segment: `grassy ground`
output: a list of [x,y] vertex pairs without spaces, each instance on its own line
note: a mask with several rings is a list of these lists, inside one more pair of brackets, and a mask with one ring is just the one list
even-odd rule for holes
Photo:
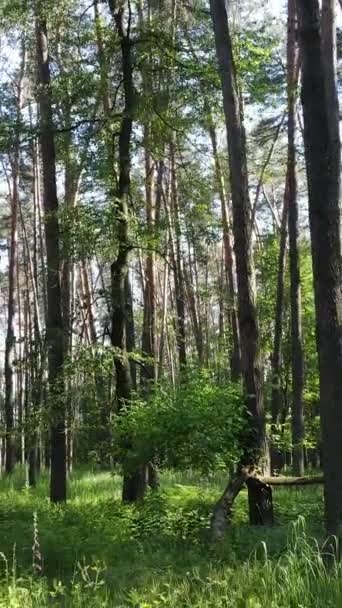
[[247,524],[247,496],[243,491],[236,502],[233,524],[222,547],[212,547],[208,541],[208,525],[212,504],[224,487],[224,478],[204,479],[195,474],[164,473],[161,491],[148,496],[142,507],[124,507],[120,501],[120,478],[107,473],[77,472],[70,481],[70,499],[65,507],[53,507],[49,504],[47,480],[43,478],[34,492],[26,488],[23,472],[17,471],[12,481],[0,480],[0,608],[60,606],[76,607],[189,608],[281,608],[342,607],[342,575],[339,565],[321,556],[312,537],[322,540],[322,490],[314,487],[275,490],[274,497],[277,525],[270,529],[252,528]]

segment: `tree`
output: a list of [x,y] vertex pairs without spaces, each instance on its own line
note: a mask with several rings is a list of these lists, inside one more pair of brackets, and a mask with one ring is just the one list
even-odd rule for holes
[[25,70],[26,53],[24,40],[22,41],[21,60],[16,86],[16,104],[15,133],[13,151],[11,162],[11,169],[12,173],[10,198],[11,202],[11,230],[9,252],[9,269],[8,276],[9,283],[7,309],[7,328],[5,348],[5,413],[6,433],[5,470],[7,474],[11,473],[14,467],[15,463],[14,412],[13,364],[14,353],[15,349],[15,297],[17,277],[18,255],[18,245],[17,241],[18,225],[19,185],[19,181],[21,122],[21,117],[23,93],[23,81]]
[[[242,462],[247,465],[254,464],[265,465],[266,443],[262,387],[262,374],[258,325],[253,290],[253,263],[251,247],[250,203],[249,196],[245,137],[240,94],[238,88],[226,7],[223,0],[211,0],[210,5],[214,31],[217,56],[222,88],[224,110],[227,134],[233,215],[233,227],[236,257],[238,300],[238,311],[241,352],[241,365],[246,397],[247,410],[250,416],[251,429]],[[262,521],[261,488],[250,487],[250,514],[252,522],[258,509],[255,504],[259,502],[259,514]],[[256,490],[254,497],[251,493]]]
[[[132,248],[129,237],[129,202],[132,128],[135,105],[135,98],[130,34],[131,14],[129,14],[127,27],[125,31],[124,6],[117,7],[113,1],[109,0],[109,6],[120,42],[124,100],[119,137],[119,174],[118,187],[115,193],[115,216],[117,223],[118,253],[111,267],[112,305],[112,324],[111,339],[113,347],[118,351],[114,356],[116,375],[116,396],[119,410],[132,398],[132,380],[125,339],[125,328],[127,304],[127,278],[129,254]],[[125,469],[123,487],[123,501],[132,502],[143,496],[146,485],[145,466],[138,466],[134,471]]]
[[[272,360],[271,362],[272,368],[271,409],[272,434],[276,431],[283,405],[281,386],[282,360],[282,346],[284,315],[284,303],[286,255],[288,228],[288,205],[289,201],[288,190],[288,182],[286,182],[280,232],[278,262],[276,299],[275,310],[274,330]],[[282,460],[278,458],[279,454],[272,442],[271,449],[271,472],[282,467]]]
[[232,347],[230,357],[231,376],[233,381],[238,381],[240,374],[240,344],[238,323],[236,311],[236,301],[235,286],[236,280],[234,274],[234,265],[233,250],[231,242],[231,231],[229,223],[229,211],[227,201],[227,195],[225,191],[225,184],[217,148],[217,141],[215,128],[210,115],[209,132],[213,153],[217,181],[221,205],[223,230],[223,241],[225,270],[229,302],[229,313],[232,336]]
[[340,534],[342,519],[342,477],[340,467],[342,452],[341,435],[342,429],[342,269],[340,223],[340,150],[339,131],[335,113],[331,114],[331,103],[336,104],[336,84],[331,88],[332,81],[328,77],[321,35],[319,4],[317,0],[298,0],[298,6],[302,62],[302,99],[304,119],[304,134],[309,203],[309,211],[312,251],[317,330],[317,346],[319,361],[320,389],[320,406],[323,448],[323,466],[325,478],[325,511],[327,528],[330,533]]
[[289,247],[290,269],[291,330],[292,390],[292,428],[293,450],[293,466],[295,474],[304,475],[304,453],[303,449],[304,429],[303,403],[304,369],[302,336],[300,267],[298,237],[299,233],[298,216],[296,161],[296,145],[295,141],[296,125],[296,93],[298,69],[296,42],[296,6],[294,0],[288,0],[288,30],[287,53],[287,85],[288,107],[288,141],[286,187],[286,191],[288,199]]
[[60,281],[60,247],[55,153],[54,134],[51,94],[51,84],[47,27],[44,7],[42,1],[38,0],[36,6],[35,18],[38,77],[38,96],[40,116],[40,140],[43,177],[44,215],[47,267],[47,315],[46,338],[48,350],[48,360],[49,398],[51,425],[51,465],[50,496],[52,502],[61,502],[66,500],[66,445],[64,391],[63,378],[64,348],[64,334],[62,318],[62,305]]

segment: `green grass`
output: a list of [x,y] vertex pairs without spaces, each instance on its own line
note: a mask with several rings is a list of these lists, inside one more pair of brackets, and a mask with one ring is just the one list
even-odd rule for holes
[[[35,491],[26,489],[24,471],[16,471],[13,480],[0,480],[0,608],[82,607],[155,608],[219,608],[281,608],[342,607],[342,579],[340,566],[331,559],[326,562],[321,556],[313,536],[323,542],[321,488],[279,489],[273,491],[277,524],[272,528],[253,528],[248,525],[246,493],[242,491],[236,502],[233,522],[228,531],[226,540],[219,548],[209,544],[208,527],[212,505],[224,487],[225,479],[219,475],[209,480],[194,473],[163,473],[161,491],[148,495],[144,505],[133,507],[123,506],[120,501],[121,479],[108,473],[76,472],[70,481],[70,497],[66,506],[54,507],[49,504],[47,479],[43,477]],[[33,513],[37,515],[36,530],[39,542],[32,566],[32,547],[34,534]],[[42,576],[34,571],[43,564]]]

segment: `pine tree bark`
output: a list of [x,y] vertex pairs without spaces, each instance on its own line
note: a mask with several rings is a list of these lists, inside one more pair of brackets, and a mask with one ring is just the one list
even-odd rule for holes
[[265,427],[262,390],[262,374],[260,354],[259,334],[253,289],[254,274],[250,234],[250,202],[249,198],[245,138],[240,98],[238,89],[226,8],[224,0],[211,0],[210,5],[214,30],[218,63],[221,79],[228,143],[231,189],[233,212],[233,226],[237,271],[238,299],[238,309],[241,351],[241,359],[247,406],[253,429],[250,436],[250,443],[245,458],[257,462],[264,456],[265,446]]
[[[249,424],[249,433],[246,439],[242,463],[264,465],[266,457],[266,439],[262,387],[262,373],[259,332],[253,291],[254,281],[253,259],[251,245],[251,224],[245,135],[240,95],[238,89],[230,35],[225,0],[209,0],[214,32],[218,64],[221,81],[228,145],[233,217],[233,229],[236,259],[238,296],[238,312],[240,335],[242,376],[243,376]],[[256,492],[253,488],[253,496],[250,495],[250,516],[252,521],[253,511],[252,507],[254,503],[262,504],[260,486]],[[265,511],[265,522],[268,515]],[[263,513],[259,515],[263,520]]]
[[50,82],[50,71],[47,28],[43,3],[39,0],[36,4],[35,24],[36,28],[36,41],[38,76],[38,93],[40,116],[40,140],[43,176],[44,208],[44,220],[47,263],[47,315],[46,338],[48,349],[48,372],[51,427],[51,463],[50,496],[52,502],[61,502],[66,500],[66,462],[65,415],[63,374],[64,352],[64,335],[62,317],[62,307],[60,281],[60,254],[59,231],[54,134]]
[[293,464],[294,474],[299,475],[304,475],[304,451],[303,447],[304,433],[303,393],[304,383],[304,362],[302,338],[301,291],[300,268],[298,210],[296,164],[296,146],[295,142],[296,120],[297,57],[296,38],[296,0],[288,0],[288,29],[287,52],[287,85],[288,107],[288,140],[287,163],[287,190],[289,210],[288,220],[289,224],[289,245],[290,279],[291,325],[291,356],[292,378],[292,414],[291,418],[292,426]]
[[[125,335],[127,300],[127,291],[126,287],[128,270],[129,256],[131,249],[128,231],[129,217],[129,206],[128,201],[130,186],[131,140],[135,103],[135,99],[131,50],[130,27],[131,18],[129,17],[126,30],[125,29],[124,9],[122,5],[117,7],[113,0],[109,0],[109,6],[120,42],[122,75],[123,79],[124,103],[119,136],[119,180],[116,195],[116,210],[115,215],[117,226],[118,254],[111,266],[112,308],[112,329],[111,336],[112,346],[118,351],[114,356],[116,376],[116,394],[119,411],[128,402],[132,394],[132,380],[130,366],[127,354]],[[146,486],[145,466],[138,466],[133,469],[125,467],[122,498],[126,502],[133,502],[143,497]]]
[[316,317],[316,330],[320,379],[320,406],[323,448],[323,466],[325,481],[325,514],[328,533],[341,535],[342,518],[342,476],[340,464],[342,457],[342,312],[342,276],[340,218],[340,175],[341,169],[339,128],[330,111],[332,102],[330,97],[327,72],[320,29],[320,13],[318,0],[298,0],[298,6],[302,62],[302,89],[301,93],[304,118],[304,138],[309,200],[309,211],[312,251]]
[[340,139],[337,135],[339,134],[338,128],[340,120],[339,113],[339,104],[336,80],[337,60],[336,20],[336,5],[335,0],[322,0],[322,11],[321,24],[322,46],[323,60],[325,72],[325,78],[326,100],[328,106],[329,112],[328,116],[330,128],[330,134],[331,138],[335,143],[337,155],[340,151]]

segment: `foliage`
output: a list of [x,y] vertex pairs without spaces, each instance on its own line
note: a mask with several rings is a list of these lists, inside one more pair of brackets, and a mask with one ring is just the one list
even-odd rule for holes
[[[305,382],[303,398],[305,411],[305,445],[309,448],[313,448],[320,444],[319,415],[319,383],[315,328],[316,328],[314,302],[311,252],[309,241],[304,236],[300,242],[301,301],[302,309],[302,328],[305,364]],[[260,323],[263,350],[267,363],[266,368],[270,368],[270,359],[273,349],[273,332],[270,332],[270,324],[274,324],[274,318],[277,282],[279,239],[277,235],[269,235],[263,239],[263,248],[256,251],[257,287],[257,300]],[[289,403],[291,402],[290,384],[291,352],[290,332],[289,325],[290,319],[289,290],[289,270],[287,262],[285,273],[285,297],[282,352],[283,358],[281,382],[282,389]],[[279,425],[276,433],[273,433],[273,439],[279,448],[287,450],[291,449],[291,424],[289,420]],[[270,382],[266,388],[266,392],[270,393],[271,387]]]
[[[133,463],[143,461],[147,462],[156,456],[161,463],[181,468],[191,466],[207,472],[233,465],[238,460],[240,453],[240,445],[239,440],[244,426],[243,401],[240,388],[232,384],[217,384],[209,372],[201,371],[192,374],[174,390],[169,384],[160,385],[154,392],[152,397],[147,401],[136,399],[127,405],[124,411],[114,421],[114,433],[119,451],[119,456],[123,456]],[[125,438],[131,437],[132,447],[127,455]],[[124,446],[123,453],[120,453],[120,446]]]

